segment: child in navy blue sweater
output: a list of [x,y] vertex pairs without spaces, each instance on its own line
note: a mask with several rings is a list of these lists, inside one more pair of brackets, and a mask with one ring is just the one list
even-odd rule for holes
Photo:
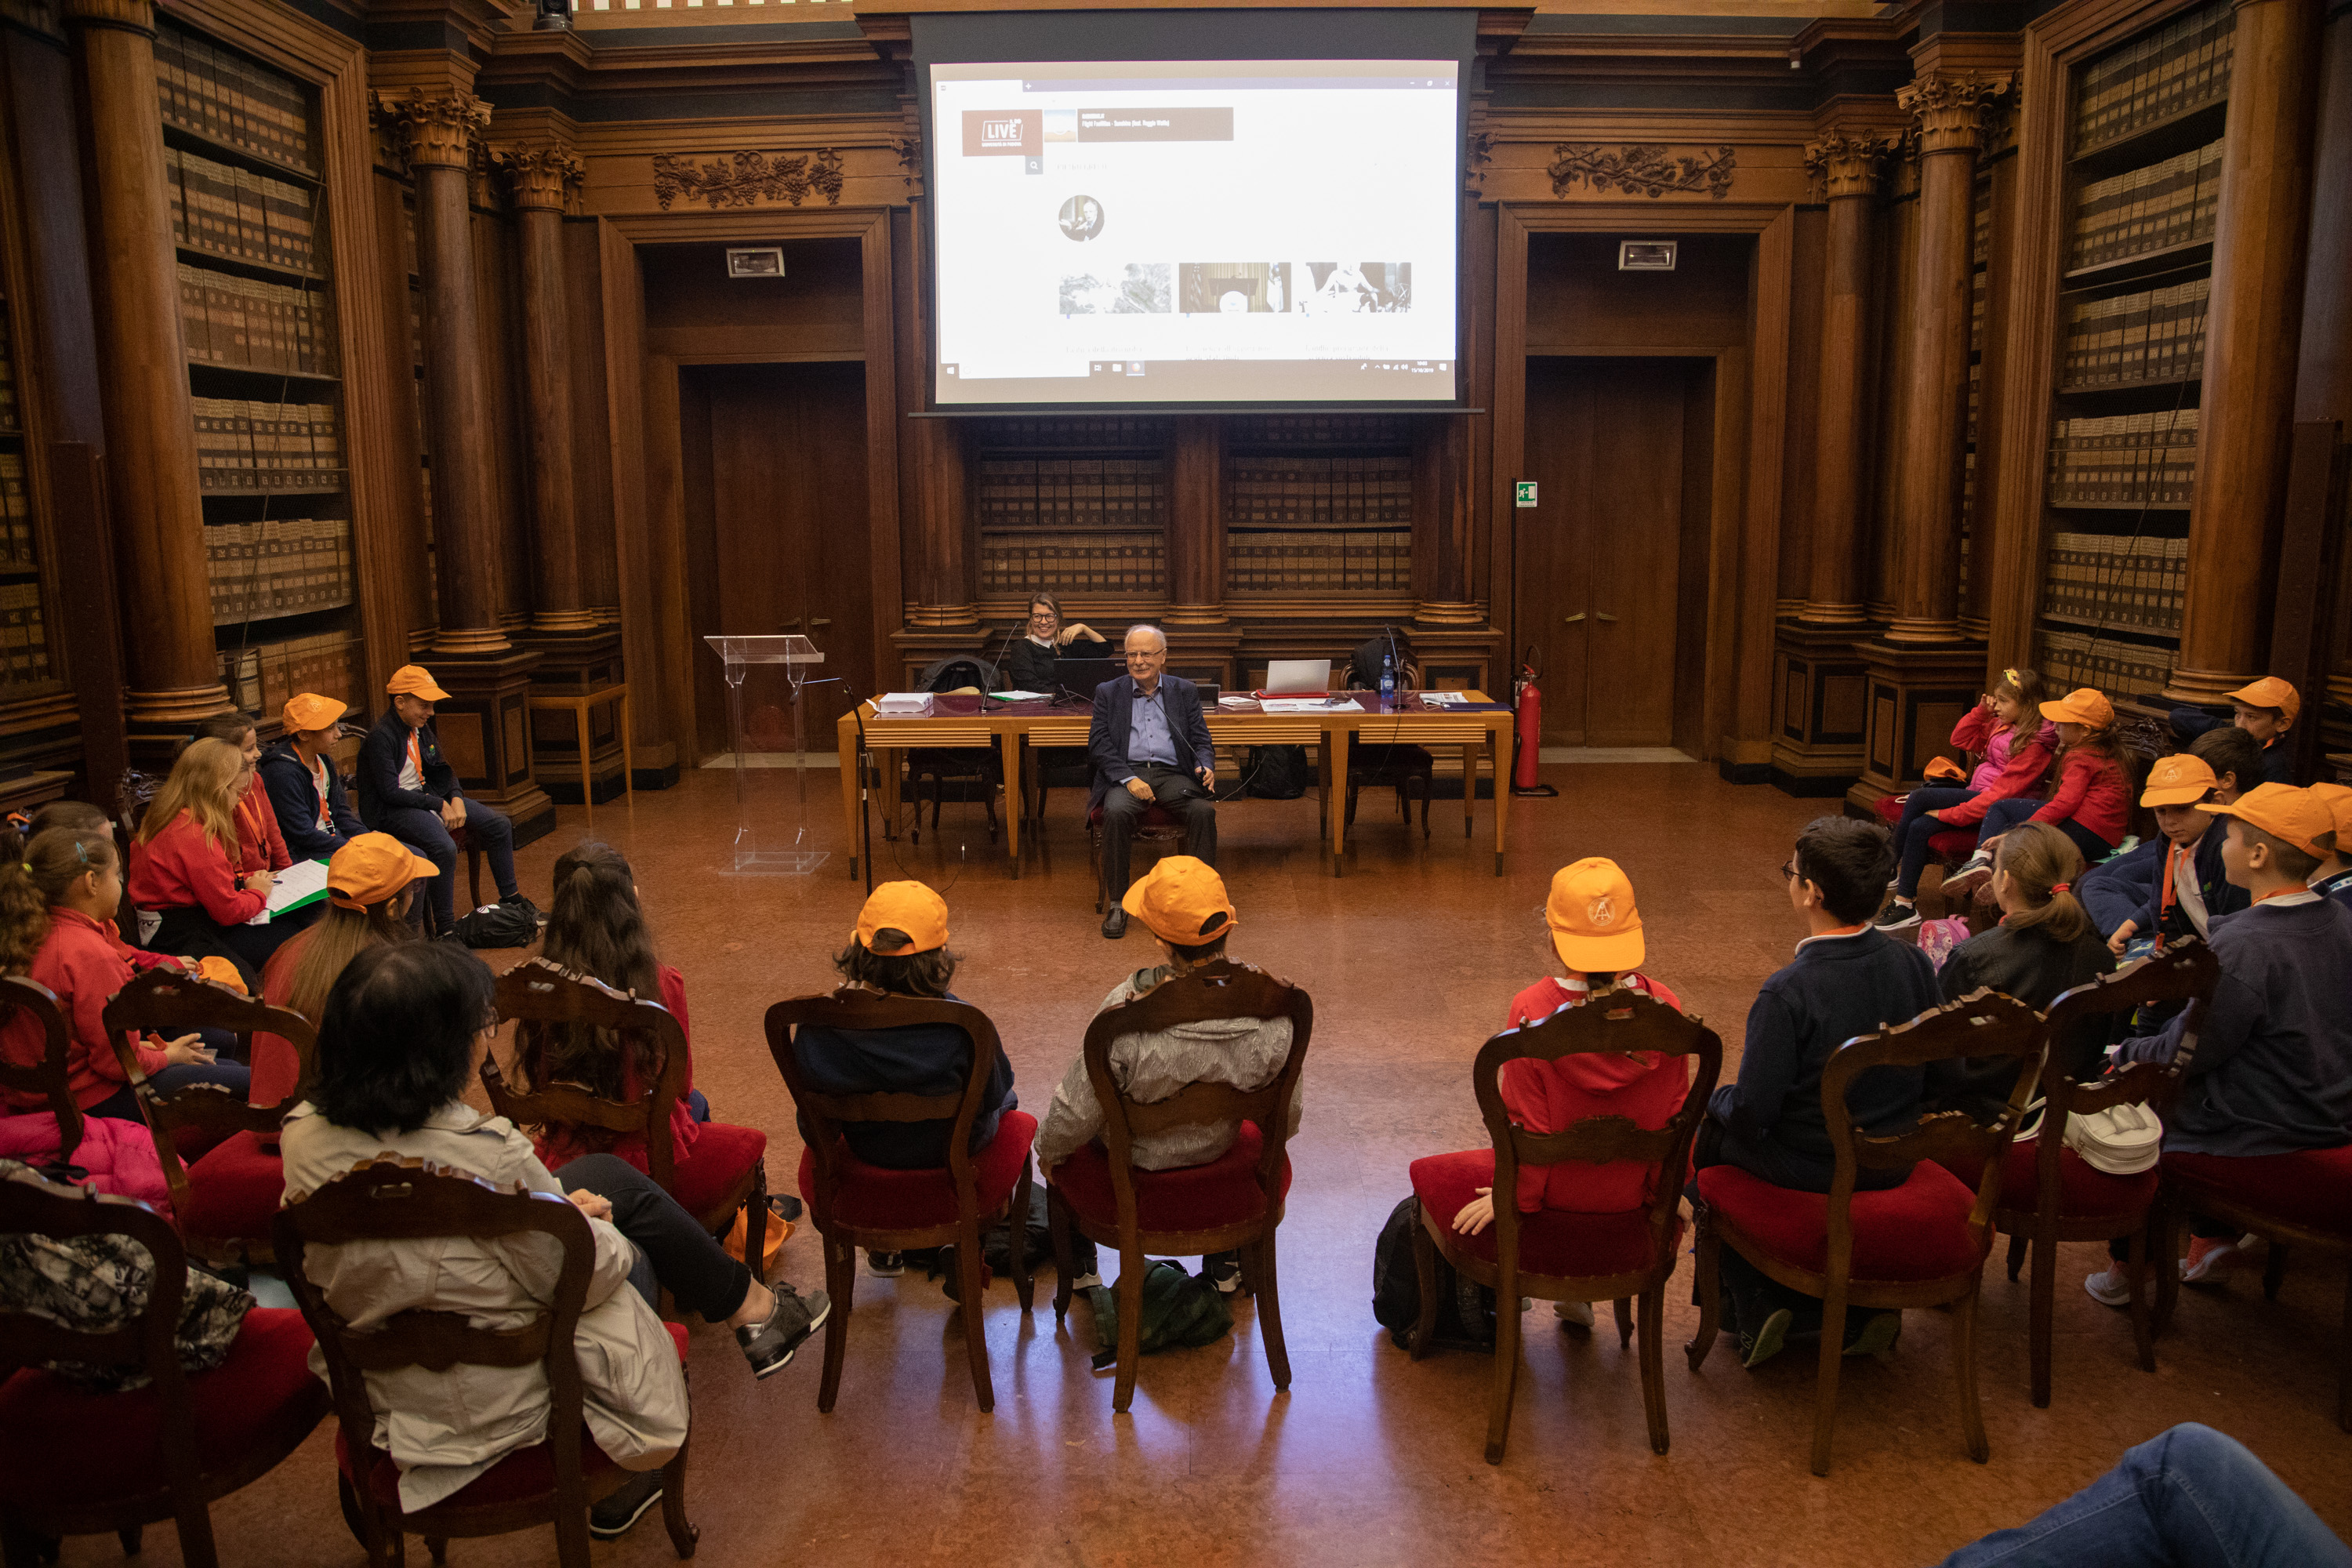
[[[1730,1163],[1778,1186],[1815,1194],[1830,1190],[1835,1156],[1821,1102],[1821,1079],[1829,1057],[1847,1040],[1916,1016],[1941,1002],[1933,965],[1918,949],[1870,927],[1895,860],[1891,834],[1879,823],[1823,816],[1806,826],[1784,871],[1790,901],[1810,929],[1793,961],[1765,982],[1748,1015],[1744,1052],[1736,1081],[1716,1089],[1694,1153],[1695,1167]],[[1723,1282],[1748,1366],[1758,1365],[1781,1349],[1790,1336],[1821,1330],[1821,1301],[1770,1281],[1727,1247],[1721,1255]],[[1856,1079],[1847,1100],[1857,1126],[1890,1130],[1916,1119],[1926,1095],[1925,1068],[1881,1067]],[[1848,1353],[1878,1353],[1892,1345],[1900,1314],[1853,1311],[1845,1325]],[[1906,1168],[1861,1171],[1856,1186],[1868,1191],[1900,1185],[1910,1174]]]

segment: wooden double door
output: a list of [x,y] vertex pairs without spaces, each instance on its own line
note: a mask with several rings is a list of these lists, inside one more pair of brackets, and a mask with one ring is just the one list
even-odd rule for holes
[[1513,511],[1517,532],[1517,657],[1534,650],[1543,698],[1544,743],[1559,746],[1648,747],[1694,742],[1696,716],[1687,696],[1702,650],[1688,647],[1685,590],[1698,586],[1705,520],[1708,433],[1712,427],[1712,363],[1681,358],[1529,357],[1522,478],[1538,481],[1538,506]]
[[[869,515],[865,371],[862,362],[824,362],[681,367],[680,406],[685,510],[696,681],[696,738],[703,758],[729,751],[727,692],[719,661],[699,644],[703,636],[803,634],[826,656],[803,696],[805,732],[812,750],[832,750],[835,721],[849,706],[845,692],[873,693],[873,549]],[[790,717],[764,687],[756,696],[747,685],[751,750],[789,750]],[[754,677],[772,686],[773,672],[753,671]]]

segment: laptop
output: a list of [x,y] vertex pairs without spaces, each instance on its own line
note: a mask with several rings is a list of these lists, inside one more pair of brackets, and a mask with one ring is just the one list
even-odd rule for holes
[[1333,661],[1328,658],[1317,659],[1276,659],[1270,663],[1265,687],[1257,694],[1262,697],[1324,697],[1328,690]]
[[1127,674],[1127,666],[1123,658],[1073,658],[1065,657],[1056,659],[1055,684],[1079,695],[1082,700],[1090,702],[1097,686]]

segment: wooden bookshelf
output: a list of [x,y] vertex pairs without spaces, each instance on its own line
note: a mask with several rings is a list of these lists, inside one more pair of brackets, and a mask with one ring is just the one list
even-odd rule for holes
[[357,704],[366,686],[359,628],[331,242],[315,89],[168,18],[157,29],[155,65],[205,517],[205,546],[221,679],[238,706],[268,721],[295,691],[313,690]]
[[1266,415],[1240,417],[1229,423],[1226,472],[1226,596],[1234,601],[1308,601],[1340,607],[1349,601],[1403,598],[1411,594],[1413,480],[1411,433],[1394,416]]
[[1043,416],[989,421],[977,435],[972,456],[973,500],[980,532],[979,592],[992,610],[1037,590],[1050,590],[1066,601],[1147,603],[1165,596],[1168,580],[1167,549],[1169,421],[1139,417]]
[[0,276],[0,701],[8,701],[39,689],[55,688],[64,673],[53,654],[37,534],[34,470],[26,431],[28,397],[16,345],[20,341],[13,315],[16,300],[11,279]]
[[2233,7],[2220,0],[2177,15],[2074,67],[2068,106],[2065,231],[2057,247],[2056,340],[2042,490],[2044,549],[2034,658],[2053,688],[2093,685],[2119,699],[2153,694],[2168,683],[2178,653],[2187,560],[2188,511],[2195,485],[2205,330],[2233,37]]

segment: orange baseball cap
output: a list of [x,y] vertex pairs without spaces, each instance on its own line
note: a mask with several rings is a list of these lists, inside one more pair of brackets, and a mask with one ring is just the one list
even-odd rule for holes
[[878,885],[863,905],[853,935],[861,945],[872,951],[876,936],[885,929],[900,931],[911,938],[911,945],[887,956],[933,951],[945,945],[950,939],[947,906],[940,895],[927,885],[912,880],[899,880]]
[[1643,925],[1630,881],[1613,860],[1591,857],[1561,868],[1552,879],[1544,913],[1556,952],[1566,965],[1580,972],[1620,973],[1638,967],[1645,956]]
[[331,905],[349,910],[362,910],[390,899],[415,879],[439,874],[434,863],[415,855],[408,847],[388,834],[377,832],[358,835],[347,841],[330,859],[327,884]]
[[2329,805],[2303,788],[2267,783],[2247,792],[2228,805],[2200,805],[2198,809],[2218,816],[2233,816],[2305,852],[2324,857],[2328,853],[2317,840],[2336,831]]
[[1121,900],[1124,910],[1141,921],[1155,936],[1174,944],[1196,947],[1229,932],[1238,922],[1221,876],[1204,862],[1190,855],[1163,857],[1146,876],[1130,886]]
[[249,994],[248,988],[235,964],[227,958],[216,955],[205,955],[198,959],[197,976],[205,981],[228,988],[241,994]]
[[408,694],[436,702],[448,700],[448,694],[436,684],[428,671],[420,665],[410,664],[398,668],[389,679],[385,689],[389,695]]
[[2042,716],[2053,721],[2074,723],[2094,729],[2105,729],[2114,721],[2114,710],[2109,701],[2095,689],[2081,688],[2061,700],[2044,701],[2039,705]]
[[2321,802],[2330,813],[2337,840],[2337,853],[2352,855],[2352,787],[2330,782],[2323,782],[2307,786],[2306,793]]
[[2265,677],[2227,694],[2231,700],[2257,708],[2279,710],[2284,722],[2290,725],[2296,720],[2300,707],[2299,694],[2292,684],[2280,678]]
[[1923,777],[1927,780],[1946,779],[1965,783],[1969,775],[1963,768],[1950,758],[1937,756],[1929,761],[1924,770]]
[[2185,805],[2202,801],[2209,792],[2218,787],[2218,779],[2208,763],[2192,753],[2179,752],[2158,758],[2151,767],[2139,804],[2146,806]]
[[348,705],[339,700],[315,693],[304,692],[294,696],[285,703],[282,711],[285,727],[289,731],[308,731],[320,730],[336,723],[348,710]]

